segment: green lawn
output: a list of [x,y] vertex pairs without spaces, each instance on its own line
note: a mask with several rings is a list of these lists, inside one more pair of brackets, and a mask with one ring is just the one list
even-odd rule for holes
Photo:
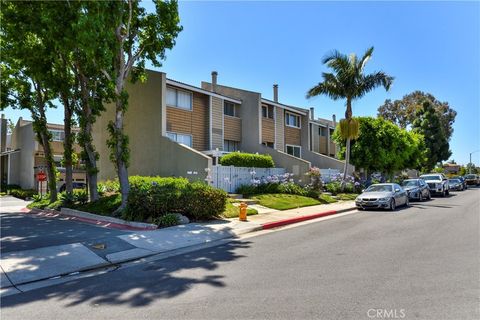
[[[235,218],[239,216],[239,207],[235,206],[232,204],[232,200],[228,199],[230,200],[227,200],[226,208],[222,216],[226,218]],[[254,215],[258,214],[257,210],[256,210],[252,208],[247,208],[247,216],[250,215]]]
[[321,194],[319,198],[319,201],[323,204],[328,204],[337,202],[337,200],[331,196],[330,195],[322,194]]
[[262,194],[251,197],[253,199],[259,201],[260,205],[278,210],[284,210],[302,207],[322,204],[320,201],[312,198],[303,196],[287,194]]
[[351,193],[340,193],[336,195],[339,200],[355,200],[358,195],[359,194]]

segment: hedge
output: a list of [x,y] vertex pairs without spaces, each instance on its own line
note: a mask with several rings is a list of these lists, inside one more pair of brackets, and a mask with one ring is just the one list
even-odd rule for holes
[[220,158],[220,164],[225,166],[246,167],[269,168],[273,168],[275,164],[271,156],[267,155],[254,154],[248,153],[233,152]]
[[181,213],[193,220],[202,220],[217,217],[224,211],[227,199],[227,194],[223,191],[199,182],[191,183],[186,178],[171,178],[151,177],[133,176],[129,178],[130,184],[130,192],[127,201],[127,209],[123,217],[130,220],[143,221],[153,221],[164,215],[171,213]]
[[10,195],[17,198],[24,199],[32,198],[33,196],[37,194],[37,191],[30,189],[22,190],[24,189],[13,189],[9,191],[9,193]]

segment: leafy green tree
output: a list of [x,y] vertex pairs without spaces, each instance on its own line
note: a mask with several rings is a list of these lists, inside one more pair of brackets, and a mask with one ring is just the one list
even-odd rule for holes
[[467,174],[467,168],[466,170],[465,166],[461,166],[459,170],[458,175],[463,176],[466,174]]
[[359,60],[354,53],[348,56],[337,51],[335,51],[324,58],[322,62],[332,69],[333,73],[322,73],[323,81],[319,83],[307,92],[307,99],[319,95],[326,95],[334,100],[345,99],[346,103],[345,119],[340,121],[341,135],[346,141],[344,176],[342,186],[343,189],[346,181],[348,165],[350,161],[350,148],[351,140],[358,136],[359,126],[355,120],[352,120],[352,102],[362,97],[367,93],[382,85],[388,92],[394,78],[381,71],[377,71],[369,74],[364,73],[367,62],[371,59],[374,48],[370,47]]
[[53,11],[48,10],[53,6],[53,2],[2,2],[0,31],[2,35],[1,49],[2,53],[1,70],[1,109],[9,107],[29,110],[33,121],[33,128],[38,141],[43,148],[47,166],[48,185],[50,192],[50,201],[54,202],[57,198],[56,181],[56,171],[51,146],[51,135],[47,128],[46,110],[53,106],[52,101],[56,96],[56,91],[52,89],[55,85],[55,67],[54,44],[50,37],[50,25],[56,21]]
[[[382,118],[364,117],[359,117],[355,119],[359,122],[359,135],[351,144],[351,160],[354,165],[359,168],[363,168],[368,174],[375,172],[380,172],[389,175],[404,169],[415,169],[419,167],[423,161],[424,153],[423,137],[416,133],[401,129],[389,121]],[[342,159],[346,148],[346,141],[341,134],[339,125],[337,127],[332,138],[340,147],[339,155]]]
[[108,127],[110,138],[107,143],[111,151],[111,159],[115,165],[119,180],[122,199],[121,205],[116,212],[119,212],[125,208],[129,190],[128,171],[129,159],[128,136],[124,134],[124,116],[128,106],[128,94],[125,88],[127,81],[134,82],[138,80],[144,81],[146,77],[145,66],[146,61],[150,61],[154,67],[160,67],[166,51],[175,45],[175,40],[182,28],[179,24],[178,6],[177,1],[154,1],[156,13],[147,13],[137,0],[123,0],[111,11],[116,20],[113,36],[116,42],[112,68],[106,72],[114,84],[115,96],[115,118],[109,123]]
[[423,171],[431,171],[436,165],[438,163],[448,159],[451,155],[451,152],[449,148],[448,133],[445,132],[445,128],[442,124],[441,116],[436,111],[433,104],[430,100],[425,100],[423,103],[421,108],[417,109],[416,114],[416,118],[412,125],[412,130],[424,136],[426,152],[426,157],[423,166]]
[[453,133],[453,124],[455,120],[457,112],[449,106],[448,102],[442,102],[436,99],[432,94],[419,91],[415,91],[405,96],[400,100],[391,101],[388,98],[383,105],[378,108],[378,115],[393,122],[402,128],[413,125],[414,119],[415,121],[417,111],[422,108],[423,101],[428,100],[433,104],[435,110],[441,119],[441,123],[448,140]]

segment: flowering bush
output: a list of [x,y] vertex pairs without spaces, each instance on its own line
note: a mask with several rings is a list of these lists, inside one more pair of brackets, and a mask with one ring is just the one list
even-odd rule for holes
[[320,193],[322,189],[322,185],[323,185],[321,178],[321,173],[319,168],[317,167],[311,167],[307,173],[305,175],[310,176],[311,180],[311,182],[309,186],[310,189],[314,192]]
[[252,177],[250,185],[242,185],[237,189],[237,193],[247,196],[258,194],[273,193],[280,193],[302,195],[307,195],[307,190],[304,188],[294,183],[292,178],[294,174],[287,173],[280,175],[273,175],[259,178],[255,177],[255,172],[251,171]]
[[[343,179],[343,175],[339,173],[335,175],[334,175],[329,182],[325,184],[325,190],[335,195],[341,192],[342,192],[341,187]],[[362,188],[362,186],[357,180],[356,182],[354,176],[347,175],[345,188],[343,192],[350,193],[360,193]]]

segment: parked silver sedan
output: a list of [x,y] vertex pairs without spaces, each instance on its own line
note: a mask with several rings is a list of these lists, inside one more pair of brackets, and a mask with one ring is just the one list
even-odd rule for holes
[[355,200],[357,208],[361,210],[370,209],[388,209],[394,211],[397,206],[403,206],[401,205],[409,206],[409,198],[407,193],[400,185],[393,183],[384,183],[382,184],[374,184],[370,186],[361,194]]

